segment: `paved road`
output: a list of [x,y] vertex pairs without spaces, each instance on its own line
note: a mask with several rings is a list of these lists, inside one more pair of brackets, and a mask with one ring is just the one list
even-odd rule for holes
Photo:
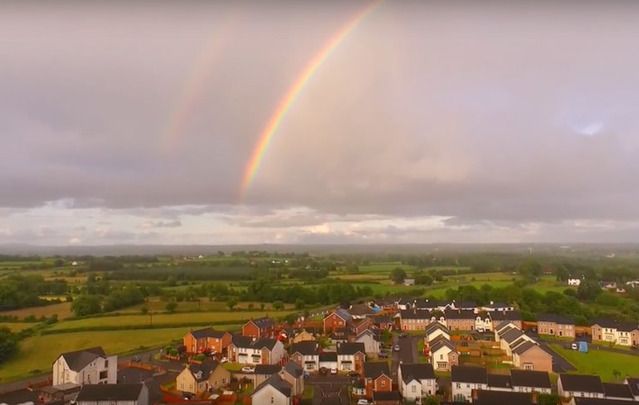
[[391,366],[391,374],[396,378],[399,363],[417,363],[418,361],[417,344],[418,340],[423,338],[420,336],[412,336],[400,337],[397,335],[393,335],[393,347],[398,344],[401,351],[397,352],[393,350]]
[[350,387],[350,378],[345,376],[331,376],[311,375],[305,383],[314,386],[313,405],[337,405],[341,404],[345,405],[350,404],[349,385]]
[[573,371],[577,369],[574,366],[561,356],[549,347],[547,343],[543,342],[540,342],[540,346],[547,352],[552,355],[552,367],[554,372],[559,373],[563,373]]

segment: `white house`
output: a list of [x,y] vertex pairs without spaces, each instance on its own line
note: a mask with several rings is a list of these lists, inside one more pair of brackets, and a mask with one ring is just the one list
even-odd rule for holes
[[403,284],[406,286],[414,286],[415,284],[415,279],[413,278],[405,278]]
[[447,371],[451,369],[451,367],[458,364],[458,360],[459,354],[456,352],[455,347],[450,340],[447,339],[443,336],[441,336],[429,344],[430,363],[438,370],[443,371]]
[[364,344],[366,354],[380,354],[380,342],[376,341],[374,333],[371,330],[367,329],[363,331],[356,337],[355,342],[362,343]]
[[229,346],[229,359],[238,363],[251,365],[264,364],[278,364],[285,355],[285,349],[281,341],[275,339],[265,338],[254,340],[250,338],[239,339],[234,337],[233,341]]
[[534,392],[547,394],[551,394],[552,387],[548,372],[515,369],[511,369],[511,382],[513,391],[518,392]]
[[576,286],[578,287],[581,283],[582,280],[579,278],[568,278],[567,282],[569,286]]
[[337,369],[338,367],[337,354],[336,352],[323,352],[319,354],[319,367],[321,368],[332,369]]
[[487,373],[485,368],[469,366],[453,366],[451,374],[453,400],[457,402],[472,402],[472,390],[488,390],[487,379]]
[[251,396],[253,404],[291,405],[291,384],[283,379],[279,374],[275,374],[261,384],[257,386]]
[[114,405],[149,405],[149,394],[148,389],[145,384],[87,384],[82,387],[75,400],[77,405],[101,405],[105,404]]
[[56,386],[69,383],[78,385],[91,384],[113,384],[117,383],[117,356],[107,356],[101,346],[78,351],[63,353],[55,360],[52,367],[53,381],[52,385]]
[[561,374],[557,383],[559,395],[564,398],[573,397],[604,398],[604,389],[600,377],[593,375],[583,375]]
[[447,327],[438,322],[434,322],[426,327],[425,332],[425,343],[431,342],[439,336],[443,336],[450,341],[450,333]]
[[319,360],[319,343],[312,341],[306,341],[291,345],[290,353],[290,360],[295,362],[307,371],[312,371],[320,369]]
[[356,371],[361,372],[366,358],[366,353],[364,343],[354,342],[346,342],[337,344],[337,369],[343,371]]
[[398,372],[399,390],[405,400],[412,401],[435,394],[437,390],[437,384],[433,368],[431,364],[400,364],[398,368]]

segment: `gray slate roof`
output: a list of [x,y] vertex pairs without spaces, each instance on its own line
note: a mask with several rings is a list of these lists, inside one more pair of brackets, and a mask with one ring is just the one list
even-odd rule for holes
[[82,387],[76,399],[77,402],[86,401],[134,401],[138,399],[143,388],[144,384],[91,384],[82,386]]
[[70,352],[62,353],[61,355],[65,360],[70,369],[77,372],[81,370],[96,359],[99,358],[106,358],[106,355],[104,351],[101,347],[94,347],[92,348]]

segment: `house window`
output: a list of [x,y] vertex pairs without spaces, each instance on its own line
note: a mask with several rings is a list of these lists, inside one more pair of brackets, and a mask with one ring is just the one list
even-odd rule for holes
[[104,365],[105,368],[108,368],[109,364],[109,361],[107,360],[105,360]]
[[412,385],[412,392],[415,393],[416,392],[416,388],[418,388],[414,385]]

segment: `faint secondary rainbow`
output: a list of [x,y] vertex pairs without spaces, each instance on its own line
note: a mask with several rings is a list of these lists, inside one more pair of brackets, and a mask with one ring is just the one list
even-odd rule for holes
[[181,91],[176,103],[171,111],[168,123],[163,135],[162,144],[165,150],[169,150],[175,146],[177,140],[187,132],[189,122],[204,94],[205,84],[210,78],[214,71],[214,67],[228,42],[230,37],[229,33],[230,29],[234,22],[234,18],[226,18],[223,23],[219,24],[213,31],[192,65],[181,89]]
[[306,85],[317,71],[322,64],[330,55],[358,25],[361,21],[379,5],[384,0],[376,0],[368,5],[356,14],[339,29],[318,51],[306,65],[280,101],[260,135],[245,169],[241,187],[240,195],[242,199],[251,184],[259,168],[270,143],[290,108]]

